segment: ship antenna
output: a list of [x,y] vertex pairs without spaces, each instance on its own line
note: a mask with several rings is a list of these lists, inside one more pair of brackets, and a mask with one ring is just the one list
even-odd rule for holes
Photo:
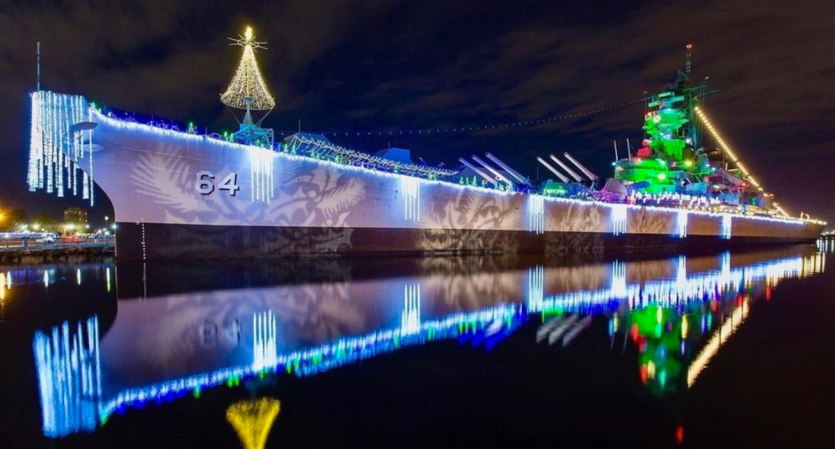
[[234,135],[236,141],[250,145],[272,148],[274,137],[273,129],[261,128],[261,123],[275,106],[275,100],[269,91],[257,63],[255,56],[255,50],[260,49],[266,50],[266,42],[255,41],[254,33],[251,27],[247,26],[244,33],[236,38],[230,38],[230,45],[235,45],[243,48],[242,55],[236,70],[225,92],[221,94],[221,102],[231,108],[244,111],[243,115],[239,122],[239,130]]
[[37,42],[36,50],[37,56],[37,91],[41,90],[40,84],[41,72],[41,65],[40,46],[40,42]]

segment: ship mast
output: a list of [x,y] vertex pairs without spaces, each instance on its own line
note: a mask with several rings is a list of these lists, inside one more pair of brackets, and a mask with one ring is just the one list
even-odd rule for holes
[[247,27],[244,33],[236,38],[230,38],[230,45],[236,45],[243,48],[242,55],[236,70],[226,90],[220,97],[222,103],[234,110],[243,111],[243,115],[239,119],[239,114],[234,114],[239,123],[239,130],[233,134],[235,141],[249,145],[272,148],[274,137],[273,129],[265,129],[260,126],[263,120],[275,106],[275,100],[269,91],[257,63],[255,56],[255,49],[266,49],[266,42],[256,42],[252,27]]

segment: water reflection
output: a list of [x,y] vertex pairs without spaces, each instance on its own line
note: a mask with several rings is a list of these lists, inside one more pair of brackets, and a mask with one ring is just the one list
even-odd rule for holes
[[[43,281],[46,289],[57,282],[92,283],[111,289],[111,272],[118,292],[118,314],[100,336],[98,316],[68,322],[36,334],[33,342],[45,435],[53,437],[95,429],[113,414],[154,401],[167,401],[224,384],[239,385],[242,379],[279,375],[309,376],[408,347],[450,340],[489,351],[528,324],[535,329],[530,344],[566,347],[589,333],[609,339],[613,351],[633,345],[639,353],[635,375],[655,394],[667,394],[691,387],[721,347],[744,322],[754,301],[769,297],[780,280],[823,272],[826,247],[798,248],[732,255],[727,253],[714,257],[675,257],[667,260],[566,263],[562,260],[459,258],[395,260],[378,262],[331,262],[304,267],[302,262],[234,265],[150,266],[118,266],[102,264],[32,268],[7,274],[6,286]],[[227,417],[247,447],[261,447],[265,438],[249,420],[273,422],[279,403],[255,402],[228,409]]]

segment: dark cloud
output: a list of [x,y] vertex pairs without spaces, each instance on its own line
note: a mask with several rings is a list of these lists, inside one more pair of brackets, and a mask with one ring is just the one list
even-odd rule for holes
[[[597,2],[590,6],[560,2],[458,2],[354,1],[224,2],[78,1],[0,3],[0,75],[0,118],[7,128],[7,139],[0,152],[9,163],[0,168],[2,199],[28,205],[63,205],[41,193],[25,194],[26,95],[34,86],[34,42],[43,42],[43,85],[52,90],[80,93],[117,108],[196,122],[219,130],[234,125],[216,98],[239,56],[225,40],[250,22],[270,48],[258,57],[280,104],[267,123],[279,130],[294,130],[299,119],[307,130],[403,129],[505,122],[576,113],[631,100],[663,86],[683,63],[683,44],[695,42],[694,75],[710,77],[710,85],[722,91],[710,97],[705,108],[760,180],[794,211],[809,211],[835,222],[835,198],[829,194],[829,168],[833,163],[835,90],[830,86],[835,70],[834,2],[812,0],[789,5],[777,1]],[[612,139],[640,139],[641,105],[598,115],[534,127],[460,135],[336,139],[341,143],[370,151],[388,143],[410,147],[427,159],[452,162],[459,156],[485,151],[498,153],[522,170],[534,173],[534,155],[563,150],[573,151],[596,172],[609,174]]]

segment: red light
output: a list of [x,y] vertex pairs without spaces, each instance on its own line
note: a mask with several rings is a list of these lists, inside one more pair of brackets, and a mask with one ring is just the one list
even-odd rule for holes
[[675,437],[676,439],[677,444],[681,445],[683,443],[684,437],[684,430],[683,426],[679,425],[676,429]]
[[693,44],[686,44],[686,47],[688,50],[693,48]]

